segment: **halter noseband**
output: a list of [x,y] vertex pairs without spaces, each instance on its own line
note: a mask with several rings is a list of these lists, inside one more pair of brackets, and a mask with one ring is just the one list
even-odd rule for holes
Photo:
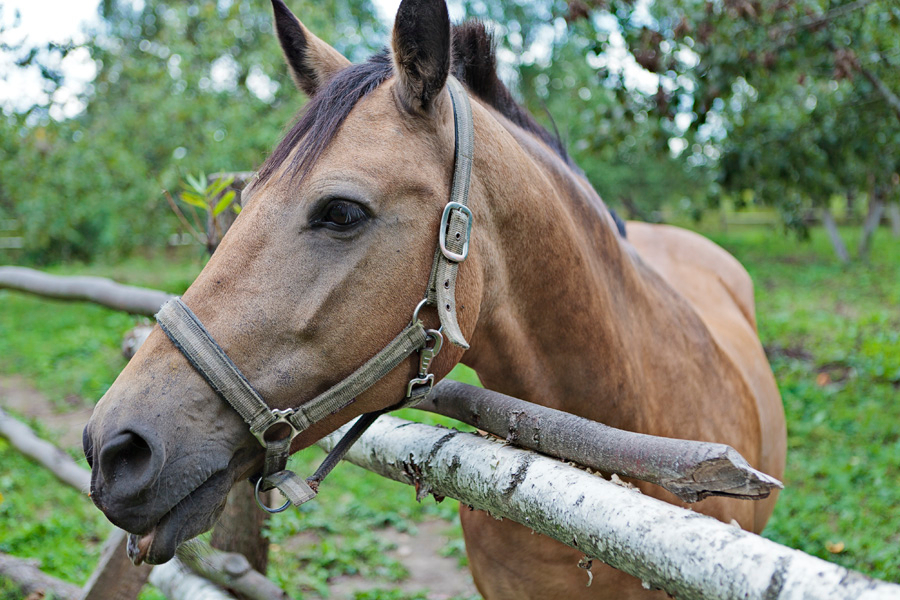
[[[384,348],[345,379],[301,406],[284,410],[271,409],[214,339],[196,316],[180,298],[174,298],[163,305],[156,317],[163,331],[216,392],[239,413],[266,451],[264,470],[255,483],[256,499],[261,508],[269,512],[281,512],[292,504],[298,506],[316,496],[319,484],[366,429],[382,413],[416,404],[427,396],[434,384],[434,376],[429,370],[443,343],[444,335],[452,343],[467,350],[468,345],[459,327],[456,314],[455,283],[459,265],[468,255],[473,213],[467,206],[474,142],[474,131],[471,107],[464,88],[455,78],[449,76],[447,84],[453,107],[455,134],[454,169],[450,199],[442,214],[439,232],[439,239],[425,297],[415,308],[410,324]],[[316,423],[350,405],[356,398],[418,350],[420,356],[418,375],[408,383],[406,397],[397,404],[382,410],[362,415],[328,455],[314,475],[305,480],[285,468],[293,438]],[[418,312],[425,305],[437,306],[441,324],[440,330],[425,329]],[[275,510],[260,502],[259,491],[277,488],[288,498],[284,505]],[[273,440],[267,439],[266,433],[285,426],[290,430],[289,435]]]

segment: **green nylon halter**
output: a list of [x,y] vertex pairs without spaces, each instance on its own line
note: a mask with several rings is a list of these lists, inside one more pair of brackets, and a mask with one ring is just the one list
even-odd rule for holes
[[[473,215],[467,206],[474,142],[473,118],[468,97],[460,82],[450,76],[447,83],[453,107],[455,134],[454,170],[450,198],[442,214],[439,231],[439,239],[425,297],[415,309],[410,324],[384,348],[345,379],[311,400],[295,408],[283,410],[271,409],[181,298],[174,298],[163,305],[156,317],[163,331],[216,392],[239,413],[266,451],[263,472],[256,482],[256,498],[262,508],[270,512],[281,512],[292,504],[298,506],[316,496],[319,484],[361,434],[382,413],[418,403],[428,395],[434,383],[434,375],[429,372],[431,363],[440,350],[445,335],[452,344],[465,349],[469,347],[458,325],[456,312],[455,285],[459,265],[468,255]],[[406,397],[397,404],[381,411],[362,415],[326,458],[314,475],[305,480],[285,468],[293,438],[314,424],[350,405],[362,393],[417,351],[420,355],[418,376],[409,382]],[[441,322],[440,330],[426,330],[417,313],[425,304],[436,306]],[[288,498],[284,505],[275,510],[260,502],[259,491],[277,488]],[[291,434],[276,440],[266,440],[266,433],[278,425],[287,425]]]

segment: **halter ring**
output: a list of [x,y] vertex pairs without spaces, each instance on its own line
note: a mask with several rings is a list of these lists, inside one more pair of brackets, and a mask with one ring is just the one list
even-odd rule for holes
[[259,494],[260,494],[260,485],[264,478],[260,477],[256,482],[254,491],[255,499],[259,507],[270,514],[276,514],[285,511],[291,504],[291,500],[286,500],[284,504],[278,508],[271,508],[261,501]]

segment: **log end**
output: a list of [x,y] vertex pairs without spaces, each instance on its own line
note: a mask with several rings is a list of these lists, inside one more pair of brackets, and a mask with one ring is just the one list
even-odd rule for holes
[[683,501],[690,503],[697,502],[709,496],[719,496],[753,500],[765,499],[775,490],[783,489],[783,483],[777,479],[752,467],[738,452],[729,446],[723,445],[721,452],[703,462],[686,477],[662,481],[660,485],[677,496]]

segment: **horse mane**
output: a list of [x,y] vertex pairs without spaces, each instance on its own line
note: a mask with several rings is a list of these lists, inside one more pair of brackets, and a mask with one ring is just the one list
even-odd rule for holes
[[[388,49],[383,49],[363,63],[351,65],[338,73],[312,97],[305,110],[259,170],[259,179],[262,184],[290,157],[290,177],[304,177],[319,158],[333,138],[355,105],[393,75],[393,66]],[[529,112],[517,103],[508,89],[497,76],[495,44],[493,37],[480,21],[470,21],[452,27],[452,56],[451,67],[453,75],[465,85],[471,93],[523,129],[532,133],[544,142],[570,166],[575,167],[558,136],[554,136],[539,124]],[[301,150],[291,156],[295,148]]]

